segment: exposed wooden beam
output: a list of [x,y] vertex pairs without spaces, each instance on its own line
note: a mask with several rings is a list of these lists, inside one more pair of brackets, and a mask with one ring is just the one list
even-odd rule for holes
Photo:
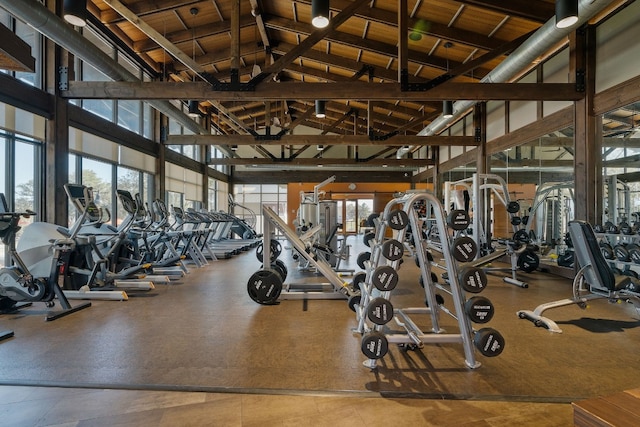
[[31,54],[31,49],[30,45],[26,43],[19,37],[2,24],[0,24],[0,40],[3,40],[0,44],[0,69],[27,72],[34,72],[35,68],[35,59]]
[[[382,169],[373,173],[369,171],[359,171],[349,167],[349,170],[339,170],[328,168],[316,168],[313,170],[296,170],[294,179],[298,182],[321,182],[326,179],[328,174],[337,176],[335,182],[411,182],[411,169],[405,172],[397,171],[387,171]],[[234,172],[232,178],[234,184],[253,184],[257,183],[270,184],[284,184],[291,183],[292,179],[291,171],[283,170],[279,170],[273,169],[267,170]]]
[[[316,30],[298,44],[290,51],[276,61],[264,70],[261,75],[266,76],[268,82],[268,77],[281,71],[287,65],[292,62],[303,53],[311,48],[318,42],[334,32],[336,28],[346,21],[359,8],[370,0],[355,0],[347,5],[343,10],[331,19],[329,25],[325,28]],[[264,86],[264,79],[262,84]]]
[[167,145],[253,145],[258,142],[262,145],[357,145],[400,146],[406,145],[429,146],[473,146],[477,145],[473,137],[467,136],[413,136],[397,135],[384,140],[370,140],[367,135],[284,135],[279,139],[270,140],[266,139],[257,141],[255,137],[248,135],[169,135],[166,142]]
[[[144,33],[169,52],[173,57],[177,59],[205,80],[203,75],[205,71],[203,67],[192,59],[148,24],[142,20],[118,0],[102,0],[121,15],[137,28]],[[221,118],[237,131],[242,130],[248,132],[242,121],[233,116],[218,100],[206,99],[224,115]],[[181,96],[172,99],[185,99]],[[187,97],[186,99],[197,99]]]
[[[359,36],[336,31],[324,38],[328,41],[341,44],[388,57],[393,58],[397,57],[398,51],[398,47],[394,44],[388,44],[363,38]],[[270,28],[307,35],[313,33],[314,29],[311,25],[281,18],[274,17],[267,19],[266,26]],[[414,49],[407,49],[409,62],[436,68],[443,70],[447,70],[447,60],[431,55],[426,52]],[[478,69],[478,76],[481,77],[487,74],[488,70]],[[449,61],[451,67],[460,67],[460,63]]]
[[[414,31],[455,42],[486,50],[492,50],[499,47],[504,41],[462,29],[451,27],[445,24],[441,24],[434,22],[429,22],[429,26],[425,29],[420,19],[414,17],[408,19],[409,31]],[[397,26],[397,15],[395,12],[373,7],[356,11],[354,15],[363,19],[389,26]],[[351,3],[349,0],[331,0],[330,4],[332,9],[341,10]],[[311,0],[296,0],[300,3],[311,4]]]
[[562,83],[449,83],[427,91],[402,91],[399,83],[336,82],[332,83],[313,83],[303,84],[296,82],[269,83],[261,85],[254,91],[214,91],[209,84],[202,82],[81,82],[75,81],[69,83],[69,90],[62,92],[62,96],[69,98],[88,99],[138,99],[142,100],[161,99],[189,99],[229,101],[280,100],[350,99],[367,100],[395,100],[436,101],[461,99],[482,101],[487,100],[515,100],[574,101],[583,98],[583,93],[575,91],[575,85]]
[[282,169],[295,166],[315,166],[319,165],[328,166],[342,166],[379,167],[400,167],[413,168],[433,165],[435,161],[428,159],[390,159],[378,158],[367,160],[362,160],[342,158],[330,158],[323,157],[319,158],[309,158],[281,159],[277,158],[273,159],[265,158],[215,158],[210,160],[208,164],[215,165],[230,165],[237,166],[241,165],[245,166],[250,165],[282,165]]
[[[194,35],[197,39],[227,33],[231,30],[231,21],[221,21],[199,26],[194,29],[186,29],[177,31],[170,33],[165,36],[171,43],[175,44],[189,41],[193,39]],[[157,49],[161,47],[153,39],[149,38],[133,42],[133,49],[137,52],[146,52]],[[244,28],[255,24],[255,18],[249,15],[240,17],[240,27]]]
[[507,1],[501,0],[457,0],[461,3],[495,11],[500,13],[541,23],[545,22],[555,15],[555,9],[553,3],[541,2],[532,2],[528,0],[511,0]]

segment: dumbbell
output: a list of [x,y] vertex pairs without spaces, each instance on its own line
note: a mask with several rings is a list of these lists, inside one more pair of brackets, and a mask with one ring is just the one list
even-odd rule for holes
[[602,254],[605,259],[612,260],[615,258],[613,247],[608,243],[604,241],[600,241],[599,246]]
[[613,247],[614,257],[618,260],[624,262],[629,262],[630,260],[630,255],[625,243],[618,243]]

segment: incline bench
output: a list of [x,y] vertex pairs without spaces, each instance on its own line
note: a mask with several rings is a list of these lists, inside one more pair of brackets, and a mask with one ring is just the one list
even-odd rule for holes
[[608,299],[612,301],[624,301],[632,303],[640,315],[640,281],[630,276],[615,276],[601,252],[597,239],[591,226],[583,221],[574,220],[569,223],[569,231],[575,250],[575,260],[580,268],[573,281],[573,297],[543,304],[536,307],[533,311],[520,309],[517,313],[520,318],[530,320],[537,326],[544,326],[550,331],[559,333],[563,332],[554,321],[541,315],[544,311],[554,308],[575,304],[586,309],[586,303],[591,300],[600,299]]

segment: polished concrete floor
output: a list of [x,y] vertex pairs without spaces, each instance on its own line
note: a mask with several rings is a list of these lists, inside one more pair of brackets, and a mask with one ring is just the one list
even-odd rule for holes
[[[570,296],[570,281],[542,273],[522,274],[530,287],[525,289],[506,284],[495,274],[483,294],[493,301],[497,311],[489,326],[496,328],[506,339],[505,351],[495,359],[476,355],[481,367],[468,370],[460,344],[429,345],[415,352],[393,347],[375,370],[364,368],[359,336],[352,334],[357,321],[343,300],[286,300],[275,306],[260,306],[249,298],[246,291],[247,278],[261,266],[252,251],[199,268],[192,267],[184,279],[143,294],[131,293],[128,302],[93,301],[93,307],[52,322],[44,322],[45,306],[36,304],[17,313],[0,316],[0,330],[12,329],[16,336],[0,343],[0,425],[21,426],[62,425],[364,425],[512,425],[563,426],[572,424],[571,402],[639,387],[640,320],[631,305],[594,301],[586,311],[572,305],[547,312],[565,331],[555,335],[515,316],[518,309],[531,309],[540,303]],[[391,297],[395,307],[419,306],[425,297],[417,281],[418,269],[408,256],[400,271],[400,284]],[[297,271],[292,259],[283,254],[290,273],[288,282],[323,281],[317,276]],[[350,237],[353,246],[350,265],[354,265],[361,243]],[[456,328],[456,322],[443,315],[442,324],[449,329]],[[427,329],[427,318],[415,320]]]

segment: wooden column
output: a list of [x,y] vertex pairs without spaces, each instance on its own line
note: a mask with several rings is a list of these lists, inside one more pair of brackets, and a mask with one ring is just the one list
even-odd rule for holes
[[602,204],[601,189],[599,201],[597,188],[602,188],[601,165],[602,142],[597,136],[601,122],[593,112],[593,103],[595,88],[595,28],[589,26],[579,29],[570,36],[570,74],[578,87],[583,86],[585,94],[583,99],[575,102],[574,117],[574,148],[575,202],[575,219],[584,220],[592,224],[600,223],[601,217],[597,217],[597,211],[602,212]]
[[[44,187],[41,194],[42,210],[39,220],[64,226],[68,226],[68,204],[66,195],[62,186],[68,182],[69,170],[69,137],[68,100],[58,97],[60,76],[59,71],[61,67],[65,67],[69,81],[74,78],[74,57],[46,38],[45,44],[45,86],[48,93],[55,95],[52,116],[47,122],[44,155],[45,170],[44,174]],[[56,13],[62,13],[62,1],[50,3],[49,8]]]

